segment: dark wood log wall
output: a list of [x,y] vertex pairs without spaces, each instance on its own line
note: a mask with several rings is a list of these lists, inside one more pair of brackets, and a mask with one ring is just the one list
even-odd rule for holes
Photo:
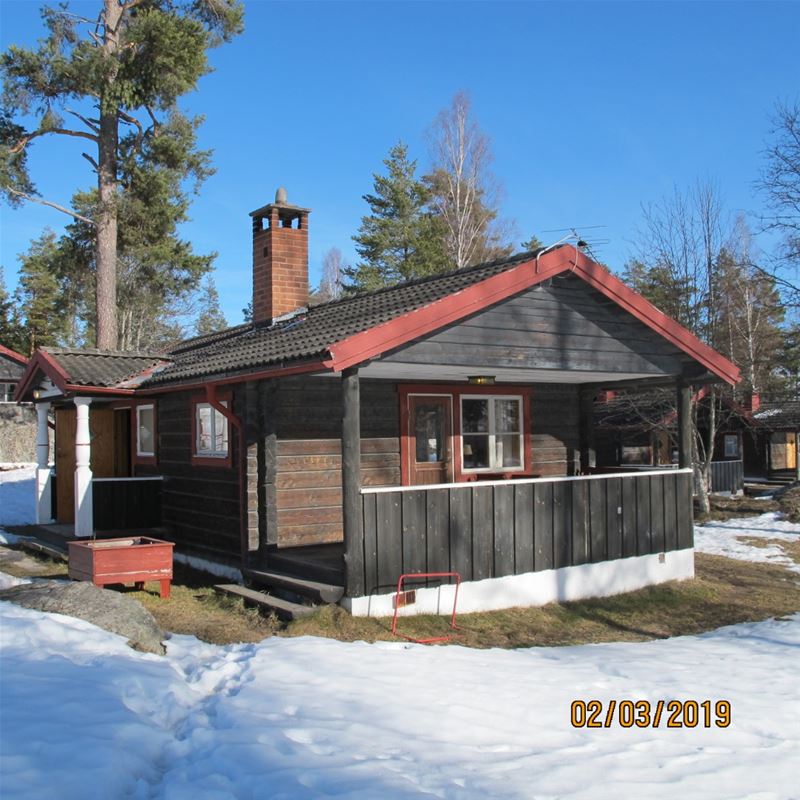
[[580,386],[574,385],[539,384],[534,387],[531,400],[533,473],[543,477],[576,475],[580,470]]
[[162,480],[157,479],[146,479],[138,480],[122,479],[120,480],[94,480],[92,486],[93,522],[96,531],[129,530],[158,527],[162,524],[161,501]]
[[390,592],[404,572],[458,571],[465,582],[689,548],[693,546],[691,474],[665,471],[661,474],[630,477],[579,478],[567,481],[509,482],[502,485],[470,484],[454,488],[412,490],[362,494],[364,542],[363,579],[347,585],[348,596]]
[[[157,417],[158,433],[157,465],[137,466],[137,475],[163,475],[165,479],[161,488],[162,522],[169,528],[171,536],[179,546],[209,560],[238,565],[241,561],[241,550],[239,462],[238,443],[235,430],[231,429],[232,467],[213,467],[193,465],[191,460],[193,429],[191,401],[193,393],[182,392],[159,396]],[[234,393],[234,409],[240,404],[236,395],[242,390],[238,386]]]
[[[277,385],[275,406],[277,435],[275,480],[276,534],[270,541],[281,547],[342,541],[341,420],[341,382],[334,378],[295,378],[282,381]],[[366,380],[361,382],[362,484],[368,486],[391,486],[400,484],[399,403],[396,384]]]

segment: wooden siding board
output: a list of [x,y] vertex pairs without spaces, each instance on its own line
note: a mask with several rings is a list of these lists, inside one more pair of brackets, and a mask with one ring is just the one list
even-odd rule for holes
[[533,523],[534,509],[533,484],[516,484],[514,488],[514,533],[515,555],[515,571],[519,574],[534,571],[534,528]]
[[676,492],[678,538],[677,545],[679,549],[691,548],[694,544],[692,482],[692,474],[679,474]]
[[377,552],[378,548],[377,541],[378,532],[377,509],[377,501],[378,495],[374,494],[362,495],[363,500],[364,518],[364,563],[365,591],[369,594],[377,591],[378,584],[377,561]]
[[427,571],[426,552],[426,498],[424,490],[402,493],[402,523],[403,573],[419,573]]
[[651,532],[650,509],[650,477],[646,476],[642,476],[632,479],[636,486],[637,518],[636,516],[637,538],[637,552],[638,556],[651,554]]
[[572,500],[572,565],[587,564],[590,560],[590,536],[591,530],[589,510],[589,487],[588,482],[581,482],[573,485]]
[[493,509],[494,547],[492,576],[497,577],[515,574],[516,569],[515,560],[515,527],[516,511],[515,500],[516,496],[515,487],[510,484],[493,487]]
[[472,532],[472,580],[480,580],[492,577],[494,556],[494,542],[496,531],[494,520],[494,493],[492,487],[477,486],[470,490],[454,490],[463,495],[471,496],[472,504],[472,518],[471,522]]
[[449,490],[445,489],[426,490],[427,563],[429,572],[444,572],[451,571],[450,548],[450,531]]
[[553,520],[553,484],[548,483],[534,485],[534,569],[538,571],[552,569],[554,565]]
[[650,511],[652,523],[651,546],[650,553],[657,553],[665,551],[665,511],[664,480],[662,476],[652,476],[650,479]]
[[472,508],[470,492],[465,490],[449,489],[450,535],[450,557],[453,571],[459,572],[463,581],[473,580],[472,532]]
[[626,479],[622,479],[622,497],[621,499],[623,511],[622,524],[622,557],[630,557],[635,556],[637,551],[636,530],[636,485],[633,481]]
[[590,524],[591,529],[590,546],[590,554],[591,562],[597,563],[606,559],[607,547],[607,506],[606,481],[591,481],[589,486]]
[[571,536],[572,485],[568,482],[553,484],[553,529],[554,565],[555,569],[570,566],[571,561]]
[[607,534],[607,547],[606,556],[610,560],[622,558],[623,548],[623,516],[621,478],[611,478],[606,482]]
[[403,571],[402,553],[403,555],[401,504],[399,495],[393,493],[377,494],[377,518],[378,524],[377,551],[377,583],[381,591],[388,591],[395,587],[399,578]]
[[665,533],[663,551],[673,551],[678,549],[678,522],[677,497],[676,487],[678,476],[677,474],[666,474],[663,479],[663,490],[665,529]]

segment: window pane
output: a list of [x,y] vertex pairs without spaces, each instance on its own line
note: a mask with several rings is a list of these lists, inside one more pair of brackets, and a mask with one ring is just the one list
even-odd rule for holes
[[489,416],[489,409],[488,400],[477,398],[471,398],[462,400],[462,431],[465,433],[484,432],[488,432]]
[[495,465],[499,468],[514,468],[522,466],[520,442],[520,436],[516,434],[506,434],[495,436],[495,450],[496,460]]
[[138,433],[138,454],[154,454],[154,409],[152,406],[138,407],[138,418],[139,422]]
[[203,452],[207,453],[212,451],[212,430],[211,409],[209,405],[205,404],[201,404],[197,406],[197,417],[198,433],[197,446],[198,452]]
[[215,424],[214,452],[218,454],[227,454],[228,448],[228,427],[226,418],[218,411],[214,410]]
[[463,438],[463,460],[465,469],[470,469],[487,468],[490,466],[489,459],[489,437],[485,435],[465,435]]
[[521,433],[520,420],[520,402],[516,399],[495,399],[495,419],[496,431],[499,433]]
[[417,405],[415,411],[415,442],[416,462],[420,463],[427,462],[441,462],[445,460],[444,445],[444,408],[442,404],[428,404],[424,405]]
[[738,439],[738,435],[725,435],[724,440],[724,445],[725,457],[735,457],[739,455]]

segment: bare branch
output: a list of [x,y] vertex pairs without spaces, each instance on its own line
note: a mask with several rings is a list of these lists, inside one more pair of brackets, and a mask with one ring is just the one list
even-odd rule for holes
[[99,170],[99,166],[97,162],[88,154],[84,152],[80,155],[84,158],[91,164],[93,168],[96,172]]
[[74,116],[82,122],[89,128],[99,135],[99,125],[75,111],[71,109],[65,109],[66,113],[68,113]]
[[81,131],[75,131],[70,129],[52,128],[53,129],[40,130],[25,134],[16,145],[9,149],[12,154],[16,154],[25,149],[30,142],[34,139],[47,134],[55,134],[88,139],[98,143],[98,136]]
[[69,209],[54,202],[32,196],[9,187],[5,190],[25,200],[43,205],[52,208],[68,215],[75,219],[86,223],[93,226],[97,225],[94,221]]

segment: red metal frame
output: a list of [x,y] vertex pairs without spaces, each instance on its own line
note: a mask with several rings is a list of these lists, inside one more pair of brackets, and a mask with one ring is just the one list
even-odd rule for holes
[[444,636],[419,639],[404,634],[397,631],[399,605],[396,598],[402,593],[402,587],[405,579],[442,578],[447,577],[456,579],[456,585],[453,608],[450,624],[451,630],[457,630],[456,621],[457,603],[461,580],[461,575],[457,572],[434,572],[430,573],[406,573],[401,575],[398,580],[397,591],[395,598],[395,607],[391,630],[392,634],[403,638],[414,643],[427,644],[452,640],[453,634]]
[[[452,410],[451,453],[453,460],[453,482],[475,481],[479,479],[500,478],[506,475],[520,477],[530,477],[533,473],[532,430],[532,387],[513,384],[475,385],[463,383],[459,384],[429,384],[403,384],[399,386],[401,428],[400,432],[401,458],[401,485],[406,486],[411,485],[411,459],[414,451],[410,429],[409,395],[432,395],[447,396],[451,398]],[[523,469],[510,471],[500,470],[496,472],[462,472],[461,434],[461,395],[501,395],[523,396]]]

